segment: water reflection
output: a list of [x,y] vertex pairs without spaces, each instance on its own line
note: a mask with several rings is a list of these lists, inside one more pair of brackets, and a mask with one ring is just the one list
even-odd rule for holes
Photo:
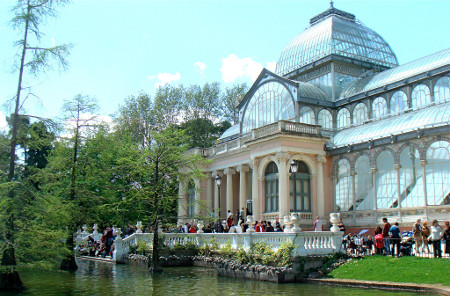
[[334,295],[338,296],[351,295],[385,295],[408,296],[418,295],[420,293],[383,291],[371,289],[361,289],[305,284],[279,284],[221,277],[217,277],[215,270],[204,268],[166,268],[163,274],[151,275],[145,266],[127,265],[119,265],[94,261],[79,260],[79,270],[75,273],[57,272],[22,272],[22,278],[29,289],[20,294],[14,293],[0,293],[0,295],[104,295],[168,295],[172,296],[179,295],[206,295],[210,296],[241,295],[253,295],[257,296],[270,295]]

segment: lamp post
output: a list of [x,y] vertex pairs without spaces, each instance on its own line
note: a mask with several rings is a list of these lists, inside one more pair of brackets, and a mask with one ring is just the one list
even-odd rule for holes
[[215,180],[216,184],[218,188],[218,217],[220,220],[220,193],[221,177],[218,175],[216,175]]
[[291,173],[293,175],[294,187],[294,192],[293,196],[294,200],[294,210],[297,210],[297,203],[296,196],[297,198],[296,187],[296,173],[298,169],[298,162],[295,160],[293,160],[290,165]]

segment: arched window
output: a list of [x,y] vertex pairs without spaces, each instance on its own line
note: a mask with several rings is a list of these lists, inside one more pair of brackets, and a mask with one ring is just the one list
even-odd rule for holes
[[195,185],[193,181],[189,182],[187,190],[187,213],[188,217],[193,218],[195,215]]
[[268,213],[273,212],[277,212],[279,208],[279,192],[278,187],[279,189],[278,168],[274,162],[270,162],[266,168],[265,173],[265,212]]
[[310,175],[308,166],[303,162],[299,161],[298,166],[297,173],[290,176],[290,212],[311,212],[311,205],[310,182]]
[[368,118],[368,110],[367,106],[363,103],[358,103],[355,107],[353,111],[353,123],[356,124],[360,124],[367,120]]
[[426,169],[426,177],[427,199],[428,205],[446,205],[450,204],[450,143],[445,141],[438,141],[431,144],[426,153],[427,162]]
[[378,156],[376,160],[376,166],[377,170],[376,175],[377,197],[377,208],[381,209],[385,209],[397,207],[397,175],[394,166],[394,159],[391,153],[387,151],[382,151]]
[[445,101],[449,101],[450,99],[450,78],[448,77],[441,77],[436,83],[434,87],[434,98],[436,102]]
[[420,164],[420,157],[419,152],[416,147],[412,146],[407,146],[401,151],[400,156],[400,191],[401,207],[418,207],[424,205],[423,182],[423,172],[422,168]]
[[343,108],[339,110],[337,116],[337,127],[338,129],[342,129],[350,126],[350,113],[347,108]]
[[281,83],[275,82],[269,82],[260,86],[252,96],[245,109],[242,122],[242,132],[245,133],[249,132],[253,129],[281,120],[293,119],[295,117],[294,100],[289,92]]
[[342,159],[338,161],[336,176],[337,177],[335,189],[335,196],[336,206],[338,211],[350,211],[352,206],[351,187],[350,165],[346,159]]
[[414,88],[411,95],[411,99],[412,107],[415,108],[428,105],[431,103],[430,92],[429,88],[425,85],[424,84],[420,84],[415,87]]
[[302,123],[311,124],[315,124],[315,116],[313,111],[310,107],[304,106],[300,108],[300,116],[299,121]]
[[357,210],[370,210],[374,209],[373,188],[373,182],[370,165],[369,158],[364,155],[359,157],[356,161],[355,166],[355,201]]
[[390,113],[393,114],[398,113],[407,109],[408,107],[406,94],[402,91],[396,91],[392,96],[390,102]]
[[373,109],[372,112],[373,112],[372,117],[375,118],[380,118],[387,115],[388,113],[387,105],[386,100],[382,97],[378,97],[373,101],[372,108]]
[[331,130],[333,127],[332,116],[330,112],[328,110],[324,109],[320,111],[318,115],[318,124],[321,125],[322,129],[327,129]]

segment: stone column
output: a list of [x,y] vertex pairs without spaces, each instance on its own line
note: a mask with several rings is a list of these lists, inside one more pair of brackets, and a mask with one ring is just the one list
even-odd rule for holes
[[195,195],[194,200],[194,217],[196,217],[196,218],[200,216],[201,205],[200,196],[200,181],[197,177],[195,180],[194,178],[194,193]]
[[214,208],[213,201],[213,187],[214,185],[211,172],[207,172],[206,175],[207,175],[206,184],[206,195],[207,203],[206,201],[207,210],[207,214],[210,214]]
[[377,190],[376,175],[377,169],[375,168],[371,168],[373,184],[374,200],[374,210],[377,210]]
[[354,169],[351,169],[350,175],[351,177],[351,194],[352,198],[353,212],[353,219],[355,219],[356,205],[356,183],[355,181],[356,177],[356,173]]
[[180,181],[179,184],[178,203],[178,221],[181,222],[185,219],[187,218],[187,204],[186,191],[186,187],[187,185],[185,181]]
[[401,213],[401,194],[400,189],[401,191],[400,184],[400,171],[401,165],[399,164],[395,164],[394,167],[396,171],[397,185],[396,183],[397,193],[397,205],[400,221],[401,221],[402,214]]
[[229,209],[234,215],[233,200],[233,192],[232,175],[236,173],[236,171],[232,168],[228,168],[224,170],[224,174],[226,174],[226,200],[226,209],[224,209],[225,214]]
[[259,199],[259,180],[258,176],[259,160],[253,158],[250,164],[252,169],[252,199],[253,215],[254,219],[259,219],[260,214]]
[[289,188],[289,171],[287,167],[287,161],[289,158],[289,153],[285,152],[279,152],[275,155],[278,163],[279,174],[279,217],[283,217],[286,215],[290,215],[289,198],[288,194]]
[[324,207],[325,200],[324,193],[324,179],[323,168],[323,164],[326,163],[326,157],[322,155],[317,155],[317,213],[319,217],[324,217],[325,210]]
[[239,211],[241,211],[241,209],[246,207],[246,199],[247,185],[246,172],[250,170],[249,169],[247,165],[241,165],[237,167],[238,172],[239,170],[240,175],[239,200]]
[[426,173],[426,169],[427,161],[425,160],[421,160],[420,163],[422,167],[423,181],[423,188],[424,198],[425,216],[428,220],[428,211],[427,192],[427,186]]

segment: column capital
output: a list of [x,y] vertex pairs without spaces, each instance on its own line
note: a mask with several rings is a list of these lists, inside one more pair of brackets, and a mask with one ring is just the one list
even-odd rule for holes
[[422,166],[426,166],[427,164],[427,160],[420,160],[421,167]]
[[248,172],[249,170],[249,166],[245,164],[243,164],[238,166],[237,166],[236,170],[241,173],[244,172]]
[[278,161],[279,163],[283,162],[287,163],[286,162],[290,157],[289,153],[287,152],[277,152],[275,156],[275,157]]
[[250,162],[249,165],[250,168],[253,169],[257,168],[260,162],[260,160],[255,157],[252,157]]
[[401,166],[402,168],[401,164],[395,164],[394,166],[395,170],[400,170]]
[[216,177],[214,176],[219,175],[221,178],[223,176],[223,172],[216,170],[214,171],[212,171],[212,177]]
[[236,170],[232,168],[227,168],[224,170],[224,174],[229,175],[235,174],[236,172]]
[[326,157],[323,155],[317,155],[316,158],[319,163],[326,163]]

